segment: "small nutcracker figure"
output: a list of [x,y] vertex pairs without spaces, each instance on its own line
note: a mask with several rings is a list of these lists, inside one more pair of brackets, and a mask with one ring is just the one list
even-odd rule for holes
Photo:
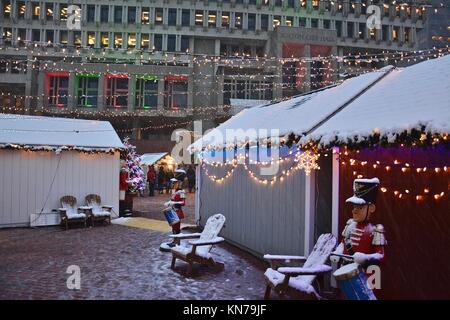
[[[353,205],[352,218],[348,220],[346,225],[342,233],[342,241],[330,258],[331,261],[338,262],[342,259],[342,264],[350,263],[354,262],[358,264],[365,270],[368,266],[381,263],[385,259],[384,247],[387,243],[384,234],[384,227],[380,224],[374,225],[369,222],[370,217],[376,211],[375,203],[380,181],[377,177],[372,179],[355,179],[353,185],[354,195],[345,201]],[[351,255],[352,259],[344,257]]]
[[[185,201],[186,197],[184,188],[182,190],[182,184],[186,175],[185,171],[181,169],[177,169],[175,172],[174,178],[170,179],[173,184],[173,192],[171,198],[172,199],[164,204],[167,206],[171,206],[175,211],[180,221],[172,225],[172,230],[173,234],[179,234],[181,227],[181,221],[185,216],[181,206],[185,206]],[[168,244],[170,248],[171,247],[175,246],[175,238],[174,241]]]

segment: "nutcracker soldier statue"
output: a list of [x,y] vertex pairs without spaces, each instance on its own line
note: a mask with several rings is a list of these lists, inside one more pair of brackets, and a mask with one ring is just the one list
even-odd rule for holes
[[346,203],[353,204],[352,214],[352,218],[348,220],[342,234],[342,240],[336,250],[331,254],[330,258],[331,262],[340,263],[341,268],[333,274],[338,282],[341,290],[348,299],[376,299],[371,288],[367,282],[366,273],[369,266],[379,265],[385,258],[384,247],[387,243],[384,234],[384,227],[380,224],[374,225],[370,223],[370,218],[376,209],[375,205],[378,188],[380,183],[378,178],[371,179],[354,179],[353,188],[354,195],[346,200]]
[[126,194],[129,184],[129,175],[127,167],[125,161],[121,161],[121,165],[119,181],[119,215],[121,216],[125,215],[126,205]]
[[[171,181],[173,185],[171,200],[165,203],[166,209],[163,211],[169,224],[172,228],[172,232],[174,235],[180,233],[181,227],[181,220],[185,217],[181,206],[185,206],[185,201],[186,197],[184,188],[182,190],[182,184],[184,180],[186,175],[185,171],[181,169],[177,169]],[[164,243],[160,245],[160,250],[164,251],[168,251],[178,243],[174,238],[172,242],[168,243]]]

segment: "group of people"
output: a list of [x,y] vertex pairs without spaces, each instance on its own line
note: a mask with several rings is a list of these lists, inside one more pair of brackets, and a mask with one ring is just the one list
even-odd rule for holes
[[[151,197],[155,195],[155,190],[162,194],[165,189],[168,194],[174,187],[173,179],[175,175],[173,171],[166,171],[162,165],[157,168],[153,165],[149,165],[147,175],[146,177],[148,186],[149,196]],[[191,194],[195,189],[195,170],[192,165],[191,165],[186,168],[184,166],[180,166],[179,169],[184,170],[186,173],[183,181],[181,181],[181,186],[188,189]]]

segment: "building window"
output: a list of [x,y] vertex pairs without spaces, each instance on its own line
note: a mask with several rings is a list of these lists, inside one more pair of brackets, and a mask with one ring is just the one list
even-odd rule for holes
[[128,7],[128,24],[135,24],[136,20],[136,7]]
[[7,44],[11,44],[12,40],[12,29],[10,28],[3,28],[3,35],[2,35],[4,39]]
[[53,19],[53,3],[46,3],[45,5],[46,9],[45,12],[46,16],[46,20],[48,21],[52,21]]
[[149,7],[143,7],[141,13],[141,23],[144,24],[149,24],[150,22],[150,11]]
[[273,27],[275,28],[281,25],[281,16],[274,16],[273,19]]
[[376,38],[376,30],[377,29],[373,28],[368,30],[370,39],[375,40]]
[[128,36],[128,40],[127,42],[128,48],[135,48],[136,46],[136,34],[134,33],[129,33]]
[[74,45],[77,46],[81,46],[81,31],[75,31],[74,34]]
[[306,18],[302,17],[300,18],[299,19],[299,26],[302,27],[306,27]]
[[330,29],[330,26],[331,28],[330,20],[323,20],[323,25],[324,29]]
[[358,35],[360,39],[364,39],[365,37],[365,31],[367,28],[366,29],[366,24],[364,23],[359,23],[359,28]]
[[167,38],[167,51],[170,52],[175,52],[176,50],[176,36],[174,35],[168,35]]
[[311,19],[311,28],[318,28],[318,19]]
[[388,26],[384,25],[382,27],[382,39],[383,41],[387,41],[388,39]]
[[240,29],[242,29],[243,14],[241,13],[235,13],[235,28]]
[[291,27],[293,26],[293,17],[286,17],[286,26]]
[[187,108],[188,92],[188,86],[187,77],[183,76],[165,76],[165,108],[172,109],[178,109]]
[[283,3],[283,0],[275,0],[275,6],[280,7],[282,7]]
[[168,25],[171,26],[176,26],[177,22],[177,9],[171,8],[169,8],[168,13]]
[[404,41],[409,43],[410,41],[410,31],[411,29],[409,28],[405,28],[404,35]]
[[106,77],[107,86],[106,84],[106,103],[107,107],[114,108],[126,108],[128,101],[128,76],[122,75],[110,75]]
[[115,48],[121,48],[123,43],[122,33],[115,33],[114,36],[114,44]]
[[101,46],[104,48],[108,48],[109,46],[109,33],[107,32],[102,32],[101,35]]
[[307,4],[306,0],[300,0],[300,7],[302,8],[306,8]]
[[256,5],[257,1],[255,0],[249,0],[249,4],[252,5]]
[[249,13],[248,16],[248,30],[250,30],[254,31],[256,28],[256,15],[254,14]]
[[95,32],[87,32],[87,43],[89,47],[93,47],[95,46],[96,38]]
[[188,9],[183,9],[182,12],[182,26],[190,26],[190,10]]
[[211,27],[216,27],[216,19],[217,15],[216,11],[209,11],[208,16],[208,26]]
[[203,26],[203,11],[201,10],[196,10],[195,15],[195,25],[199,26]]
[[34,20],[38,20],[40,17],[40,7],[39,3],[34,3],[33,1],[32,6],[32,19]]
[[181,46],[180,50],[184,52],[189,52],[190,45],[189,42],[189,37],[185,36],[181,36]]
[[37,29],[33,29],[32,32],[32,37],[31,41],[38,42],[42,41],[40,39],[40,37],[41,31]]
[[122,6],[115,6],[114,9],[114,22],[117,23],[122,23]]
[[48,73],[47,76],[47,88],[48,102],[50,106],[62,107],[66,107],[68,102],[68,89],[69,77],[68,73],[60,73],[62,74],[54,73]]
[[162,25],[163,23],[163,8],[156,8],[155,11],[155,25]]
[[268,29],[269,22],[268,24],[269,19],[268,15],[263,14],[262,16],[261,14],[261,30],[265,31],[269,30]]
[[3,1],[3,14],[5,18],[9,18],[11,17],[12,9],[11,1]]
[[342,21],[338,20],[337,19],[335,24],[336,26],[337,37],[342,37]]
[[54,30],[46,30],[46,41],[49,45],[50,44],[54,43]]
[[222,22],[222,24],[221,22],[222,27],[227,28],[230,26],[230,13],[228,12],[222,12],[222,19],[221,17]]
[[100,76],[97,74],[83,74],[81,75],[77,75],[76,80],[77,104],[77,106],[82,107],[96,107],[98,102],[98,83]]
[[26,6],[25,2],[21,1],[19,1],[18,4],[18,17],[21,19],[25,18],[26,12]]
[[162,51],[162,35],[160,34],[155,34],[154,37],[154,44],[153,49],[156,51]]
[[68,15],[68,6],[64,4],[60,4],[60,20],[63,21],[67,21]]
[[60,43],[64,45],[68,45],[68,31],[66,30],[61,30],[60,33]]
[[389,8],[389,5],[387,4],[383,4],[383,12],[385,17],[389,17],[389,10],[390,12]]
[[149,76],[145,76],[145,78],[137,79],[136,88],[136,107],[139,108],[148,109],[153,108],[157,109],[158,95],[158,77]]
[[105,5],[102,5],[100,11],[100,20],[102,23],[106,23],[109,22],[109,6]]
[[347,22],[347,34],[349,38],[353,38],[354,36],[354,26],[353,22]]
[[95,5],[88,5],[87,8],[87,21],[90,22],[94,22],[95,20]]
[[149,34],[141,34],[141,49],[149,49],[150,47],[150,41]]
[[394,41],[398,41],[399,39],[399,32],[400,28],[398,26],[394,26],[393,28],[392,35],[392,40]]

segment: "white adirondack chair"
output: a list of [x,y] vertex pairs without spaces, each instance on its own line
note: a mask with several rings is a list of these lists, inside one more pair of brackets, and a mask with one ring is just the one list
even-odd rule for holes
[[[286,294],[292,296],[304,298],[320,299],[321,297],[314,287],[314,283],[318,276],[324,275],[333,269],[325,263],[336,246],[337,240],[332,234],[322,234],[319,238],[311,253],[307,258],[302,256],[264,255],[264,258],[269,261],[271,268],[268,268],[264,274],[267,284],[266,290],[264,298],[269,300],[271,290],[273,290],[282,296]],[[293,267],[292,265],[303,263],[303,267]]]
[[83,223],[86,228],[86,223],[87,217],[86,213],[82,212],[85,211],[82,207],[77,207],[77,201],[75,197],[71,196],[63,196],[60,200],[61,208],[58,209],[61,217],[61,226],[65,226],[66,231],[68,228],[70,223]]
[[[224,264],[216,261],[212,257],[210,253],[212,246],[224,241],[224,238],[218,236],[218,235],[223,227],[226,219],[222,214],[217,214],[210,217],[201,233],[170,235],[179,244],[171,249],[172,255],[171,269],[175,268],[176,259],[180,259],[188,263],[188,268],[187,273],[189,276],[192,272],[193,263],[195,262],[221,270],[224,268]],[[190,240],[187,246],[180,242],[180,240],[197,239],[199,240]]]

